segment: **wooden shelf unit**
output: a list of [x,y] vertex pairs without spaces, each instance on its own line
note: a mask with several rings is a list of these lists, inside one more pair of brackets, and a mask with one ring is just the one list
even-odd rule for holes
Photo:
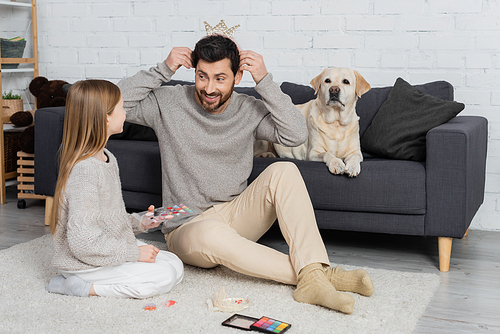
[[[36,0],[32,0],[29,2],[23,2],[0,0],[0,8],[6,6],[31,8],[32,43],[33,47],[33,58],[0,58],[0,119],[2,122],[2,126],[0,126],[0,204],[6,203],[6,198],[5,181],[16,177],[17,172],[5,173],[4,148],[4,139],[3,124],[6,120],[3,115],[2,98],[3,91],[2,86],[2,73],[12,73],[33,72],[33,78],[38,77],[39,73],[38,58],[38,44],[37,21],[37,17]],[[33,68],[9,69],[1,69],[1,64],[19,64],[33,64]],[[35,104],[35,110],[36,108],[36,102]]]

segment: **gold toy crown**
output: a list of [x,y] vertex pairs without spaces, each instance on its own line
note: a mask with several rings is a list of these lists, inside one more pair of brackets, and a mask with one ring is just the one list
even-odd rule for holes
[[228,28],[225,23],[222,19],[216,26],[212,27],[205,21],[204,21],[206,32],[207,32],[207,36],[217,34],[224,35],[228,37],[233,37],[236,30],[236,29],[240,27],[240,25],[236,25],[232,28]]

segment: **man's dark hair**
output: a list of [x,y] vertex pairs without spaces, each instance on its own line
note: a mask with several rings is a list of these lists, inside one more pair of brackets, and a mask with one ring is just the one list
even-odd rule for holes
[[234,41],[227,37],[222,35],[211,35],[205,37],[198,41],[192,54],[192,65],[196,68],[199,60],[203,60],[207,62],[212,63],[228,58],[231,64],[231,69],[234,75],[238,72],[240,61],[239,51],[237,46]]

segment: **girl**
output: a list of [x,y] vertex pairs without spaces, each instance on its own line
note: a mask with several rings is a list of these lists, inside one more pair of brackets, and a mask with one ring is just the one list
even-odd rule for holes
[[96,296],[145,298],[170,291],[183,277],[183,265],[177,256],[172,253],[160,250],[152,245],[147,245],[136,240],[135,235],[156,226],[160,223],[146,216],[142,219],[136,214],[128,214],[123,203],[117,160],[105,147],[110,135],[122,132],[126,114],[123,107],[123,101],[119,88],[111,82],[100,80],[85,80],[73,84],[68,92],[67,97],[59,174],[54,199],[54,207],[51,219],[51,231],[53,235],[54,247],[53,265],[63,274],[52,277],[46,288],[49,292],[79,296]]

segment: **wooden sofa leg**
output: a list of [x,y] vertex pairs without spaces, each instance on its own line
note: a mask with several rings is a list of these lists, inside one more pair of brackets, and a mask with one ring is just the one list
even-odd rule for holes
[[53,197],[49,196],[46,196],[45,201],[45,218],[44,222],[46,226],[50,225],[50,218],[52,210],[53,204]]
[[450,261],[451,257],[452,241],[454,239],[447,237],[438,237],[439,260],[439,263],[440,271],[444,272],[448,272],[449,270]]

